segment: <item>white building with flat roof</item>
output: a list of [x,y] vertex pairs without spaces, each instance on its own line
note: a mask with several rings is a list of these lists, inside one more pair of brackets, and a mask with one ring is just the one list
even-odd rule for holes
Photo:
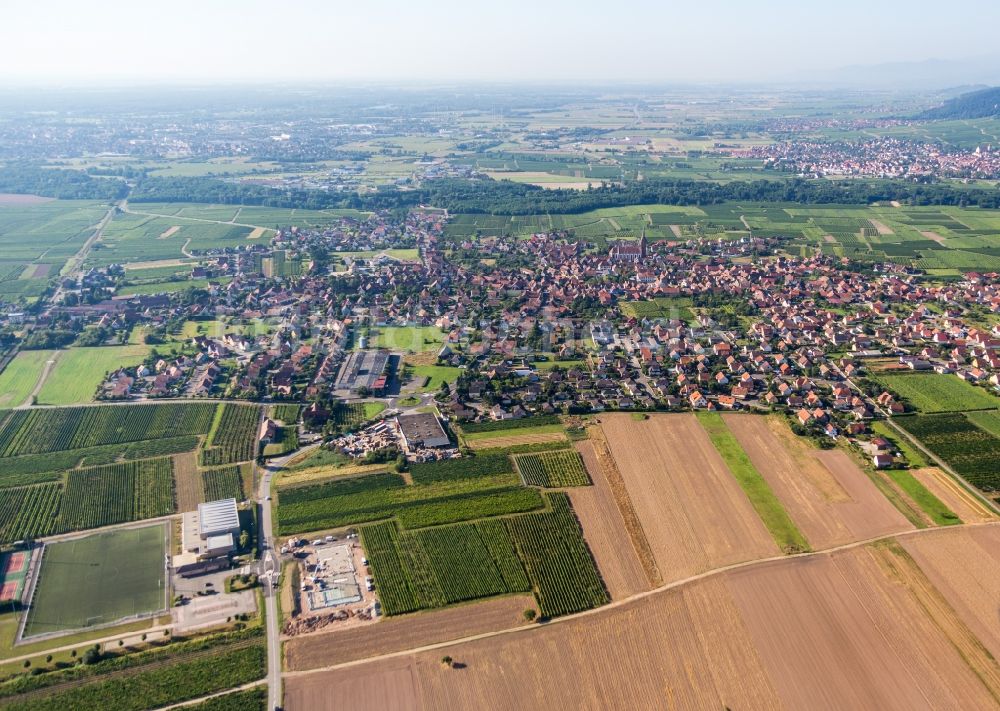
[[240,524],[236,501],[234,498],[199,504],[197,511],[186,512],[182,518],[182,545],[186,559],[204,560],[223,556],[235,550],[240,532]]

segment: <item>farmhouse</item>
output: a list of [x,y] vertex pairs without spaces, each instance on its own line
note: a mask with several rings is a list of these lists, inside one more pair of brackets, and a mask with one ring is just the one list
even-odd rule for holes
[[409,415],[401,415],[396,418],[396,423],[403,441],[404,447],[408,454],[423,448],[449,447],[450,441],[439,420],[435,415],[428,413],[420,413]]

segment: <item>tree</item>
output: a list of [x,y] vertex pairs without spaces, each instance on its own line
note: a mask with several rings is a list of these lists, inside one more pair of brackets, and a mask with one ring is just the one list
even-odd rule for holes
[[449,668],[453,667],[453,660],[451,656],[445,655],[441,660],[442,665]]
[[243,529],[240,534],[240,538],[239,542],[240,548],[245,550],[248,546],[250,541],[249,531]]
[[82,657],[83,664],[88,665],[92,665],[98,663],[102,657],[99,645],[95,644],[85,651]]
[[523,616],[526,621],[530,622],[536,619],[537,615],[536,610],[532,608],[524,609]]

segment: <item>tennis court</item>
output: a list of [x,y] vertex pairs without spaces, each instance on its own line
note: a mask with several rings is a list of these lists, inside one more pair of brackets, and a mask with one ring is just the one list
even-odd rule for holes
[[17,551],[0,554],[0,602],[12,602],[20,597],[22,588],[27,570],[29,557],[26,551]]
[[39,576],[30,606],[23,638],[113,623],[122,619],[156,612],[166,608],[166,528],[164,524],[107,532],[45,545]]

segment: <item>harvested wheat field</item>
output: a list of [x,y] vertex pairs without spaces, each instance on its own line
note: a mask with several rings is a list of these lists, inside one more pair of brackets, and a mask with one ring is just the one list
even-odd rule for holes
[[1000,527],[984,527],[947,529],[901,541],[902,545],[966,623],[996,658],[1000,660]]
[[[293,711],[399,708],[427,711],[470,709],[831,709],[995,709],[1000,691],[1000,668],[899,543],[889,541],[835,552],[756,563],[553,623],[314,673],[286,675],[285,707]],[[907,545],[920,539],[963,538],[957,528],[908,537]],[[441,663],[445,654],[454,660],[451,668]]]
[[467,441],[467,445],[472,449],[506,448],[524,445],[566,441],[566,435],[562,432],[545,432],[539,433],[492,437]]
[[159,235],[158,239],[166,239],[171,237],[179,231],[182,227],[174,225],[170,227]]
[[935,467],[911,470],[912,475],[917,479],[965,523],[972,523],[996,520],[996,514],[985,504],[946,473]]
[[644,421],[636,421],[627,414],[601,416],[601,426],[616,464],[625,482],[629,497],[639,518],[663,579],[667,582],[735,562],[780,555],[776,544],[698,421],[692,414],[655,415]]
[[581,524],[584,535],[613,601],[646,590],[649,586],[638,557],[625,530],[625,523],[618,509],[608,482],[598,461],[591,441],[576,442],[576,449],[580,452],[592,482],[592,487],[574,487],[567,490],[574,510]]
[[1000,668],[975,648],[977,643],[947,606],[941,607],[933,589],[927,590],[919,569],[894,553],[895,543],[853,549],[836,553],[765,564],[727,574],[727,584],[779,696],[788,709],[977,709],[996,708],[997,701],[986,684],[992,684],[994,693],[1000,693]]
[[816,450],[800,440],[780,418],[726,414],[722,417],[758,471],[762,475],[813,548],[823,548],[908,530],[914,528],[881,493],[848,455],[838,450]]
[[375,624],[353,627],[340,631],[323,631],[287,639],[285,643],[286,669],[298,671],[339,664],[416,647],[524,625],[523,612],[527,609],[538,609],[534,599],[531,595],[516,595],[391,618],[385,618]]
[[[289,710],[391,708],[379,705],[385,693],[402,708],[433,710],[460,709],[605,709],[772,708],[779,707],[773,688],[761,668],[735,606],[720,583],[695,584],[689,591],[673,591],[625,604],[610,614],[590,615],[564,623],[539,626],[520,632],[314,675],[286,678],[286,706]],[[448,668],[440,663],[444,654],[450,655],[460,668]]]

